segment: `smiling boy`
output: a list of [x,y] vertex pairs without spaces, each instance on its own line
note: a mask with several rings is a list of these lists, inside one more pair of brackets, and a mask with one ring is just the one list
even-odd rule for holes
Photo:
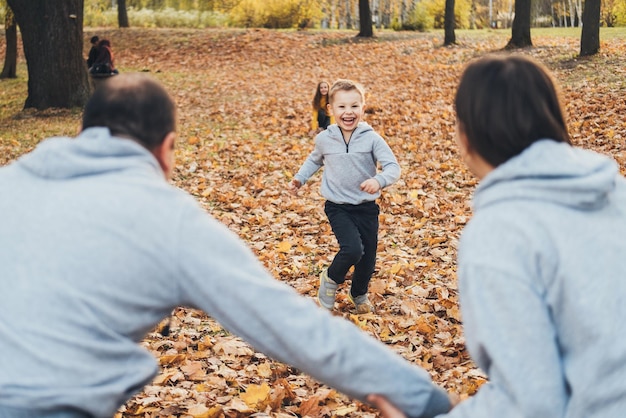
[[[364,90],[360,85],[350,80],[338,80],[330,88],[328,108],[336,122],[316,136],[314,149],[290,183],[290,190],[294,193],[316,172],[324,165],[321,193],[325,200],[325,212],[340,248],[329,267],[320,273],[320,285],[318,293],[318,304],[329,310],[333,309],[338,285],[343,284],[350,268],[354,266],[349,296],[359,314],[372,312],[373,308],[367,296],[368,286],[375,269],[376,251],[378,243],[379,209],[376,200],[381,194],[381,190],[397,181],[400,176],[400,167],[388,144],[362,118],[364,114]],[[379,173],[378,164],[382,169]]]

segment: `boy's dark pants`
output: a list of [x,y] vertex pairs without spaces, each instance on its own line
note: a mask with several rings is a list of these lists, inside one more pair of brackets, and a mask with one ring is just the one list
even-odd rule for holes
[[379,222],[379,206],[373,201],[357,205],[343,204],[336,204],[326,200],[325,211],[334,234],[340,247],[339,251],[335,256],[328,270],[328,275],[331,279],[339,284],[343,283],[350,268],[354,265],[354,270],[352,278],[351,295],[356,297],[367,293],[369,282],[375,269]]

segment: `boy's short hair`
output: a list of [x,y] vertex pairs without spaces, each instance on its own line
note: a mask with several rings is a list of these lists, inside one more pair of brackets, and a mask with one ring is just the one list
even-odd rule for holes
[[362,102],[365,103],[365,90],[360,84],[348,79],[339,79],[334,82],[330,89],[329,94],[329,103],[332,103],[335,95],[337,91],[356,91],[360,94]]
[[496,167],[522,152],[533,143],[544,138],[570,144],[570,140],[556,85],[547,69],[537,61],[522,55],[499,56],[493,55],[474,60],[464,70],[455,96],[455,108],[459,127],[467,137],[470,148],[492,165]]

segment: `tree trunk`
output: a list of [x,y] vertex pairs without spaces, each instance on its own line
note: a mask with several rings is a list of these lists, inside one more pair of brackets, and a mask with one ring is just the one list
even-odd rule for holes
[[126,0],[117,0],[118,14],[118,24],[120,28],[128,28],[129,26],[128,13],[127,14]]
[[360,37],[373,37],[373,32],[372,15],[370,7],[369,0],[359,0],[359,10],[360,30],[357,36]]
[[16,72],[17,62],[17,25],[11,10],[8,6],[5,17],[5,31],[6,45],[4,66],[2,71],[0,74],[0,78],[16,78],[17,76]]
[[66,108],[83,107],[90,95],[90,88],[87,70],[83,57],[83,0],[7,0],[14,13],[16,21],[20,29],[28,71],[28,95],[24,108],[44,109],[54,107]]
[[580,47],[580,56],[587,56],[596,54],[600,48],[600,42],[599,38],[600,26],[601,0],[586,0],[584,3],[582,17],[582,29]]
[[445,0],[444,25],[444,46],[448,46],[456,43],[455,32],[455,0]]
[[515,15],[512,26],[512,36],[507,45],[506,44],[506,49],[522,48],[532,46],[530,32],[531,0],[515,0]]

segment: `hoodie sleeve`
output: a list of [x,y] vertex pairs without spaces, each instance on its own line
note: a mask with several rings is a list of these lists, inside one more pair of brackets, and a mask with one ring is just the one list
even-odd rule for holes
[[382,171],[377,174],[374,178],[378,181],[382,188],[388,187],[399,179],[401,174],[401,170],[396,158],[388,144],[384,141],[383,137],[378,136],[373,145],[373,149],[374,159],[381,165]]
[[242,338],[258,350],[277,360],[293,366],[322,382],[362,401],[371,393],[382,394],[411,417],[432,417],[450,409],[446,392],[433,384],[427,372],[411,364],[397,354],[344,319],[335,317],[319,307],[310,299],[299,295],[293,288],[271,277],[254,255],[242,241],[225,227],[199,209],[186,214],[180,229],[180,265],[182,270],[181,285],[186,304],[203,310],[230,331]]
[[547,295],[540,276],[553,270],[549,263],[541,259],[548,249],[537,250],[536,240],[545,240],[540,231],[523,222],[507,221],[494,214],[482,213],[474,218],[464,232],[459,250],[459,292],[467,347],[475,362],[487,373],[489,380],[473,397],[454,408],[449,417],[564,417],[567,400],[566,381],[557,343],[557,336],[546,299]]
[[311,152],[294,177],[296,179],[302,183],[300,184],[305,184],[308,179],[320,169],[323,165],[323,154],[320,142],[321,135],[326,135],[325,130],[323,132],[317,135],[315,139],[315,149]]

